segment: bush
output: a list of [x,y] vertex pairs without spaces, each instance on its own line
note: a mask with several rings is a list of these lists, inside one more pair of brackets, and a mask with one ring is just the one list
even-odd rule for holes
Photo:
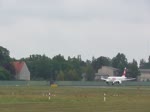
[[10,80],[11,79],[11,75],[7,70],[2,67],[0,67],[0,80]]

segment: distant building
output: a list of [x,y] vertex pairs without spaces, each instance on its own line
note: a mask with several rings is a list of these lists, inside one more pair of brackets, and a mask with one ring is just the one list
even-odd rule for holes
[[150,81],[150,69],[139,69],[141,74],[138,78],[138,81]]
[[21,62],[17,61],[18,62],[12,62],[13,68],[14,66],[15,74],[15,79],[18,80],[30,80],[30,71],[29,71],[27,66],[25,62]]
[[98,73],[95,74],[95,80],[101,80],[101,77],[106,78],[110,76],[118,76],[119,74],[119,70],[115,68],[107,66],[102,66],[102,68],[98,69]]

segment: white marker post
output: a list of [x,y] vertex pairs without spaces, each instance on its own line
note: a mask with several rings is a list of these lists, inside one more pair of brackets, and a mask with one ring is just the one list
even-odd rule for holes
[[50,101],[50,97],[51,95],[49,91],[49,93],[49,99]]
[[106,94],[104,92],[104,102],[106,102]]

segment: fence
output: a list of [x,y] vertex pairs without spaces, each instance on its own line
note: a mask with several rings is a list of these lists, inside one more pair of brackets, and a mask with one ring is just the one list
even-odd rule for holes
[[[50,81],[0,81],[0,86],[48,86],[50,85]],[[55,83],[59,86],[106,86],[107,84],[105,82],[95,81],[56,81]],[[128,82],[124,82],[120,85],[125,86],[150,86],[150,82],[142,82],[130,81],[126,81]]]
[[44,86],[49,85],[49,82],[47,81],[0,81],[0,86],[31,86],[29,85],[34,86]]
[[[58,81],[55,83],[61,86],[106,86],[108,85],[104,82],[98,81]],[[130,81],[125,81],[127,82],[122,82],[121,86],[122,85],[123,86],[150,86],[150,82],[144,82]],[[116,83],[115,85],[117,85]]]

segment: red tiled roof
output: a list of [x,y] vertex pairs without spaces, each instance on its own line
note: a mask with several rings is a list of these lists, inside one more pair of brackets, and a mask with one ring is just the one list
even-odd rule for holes
[[26,62],[12,62],[12,64],[14,67],[16,73],[20,73],[25,63]]

